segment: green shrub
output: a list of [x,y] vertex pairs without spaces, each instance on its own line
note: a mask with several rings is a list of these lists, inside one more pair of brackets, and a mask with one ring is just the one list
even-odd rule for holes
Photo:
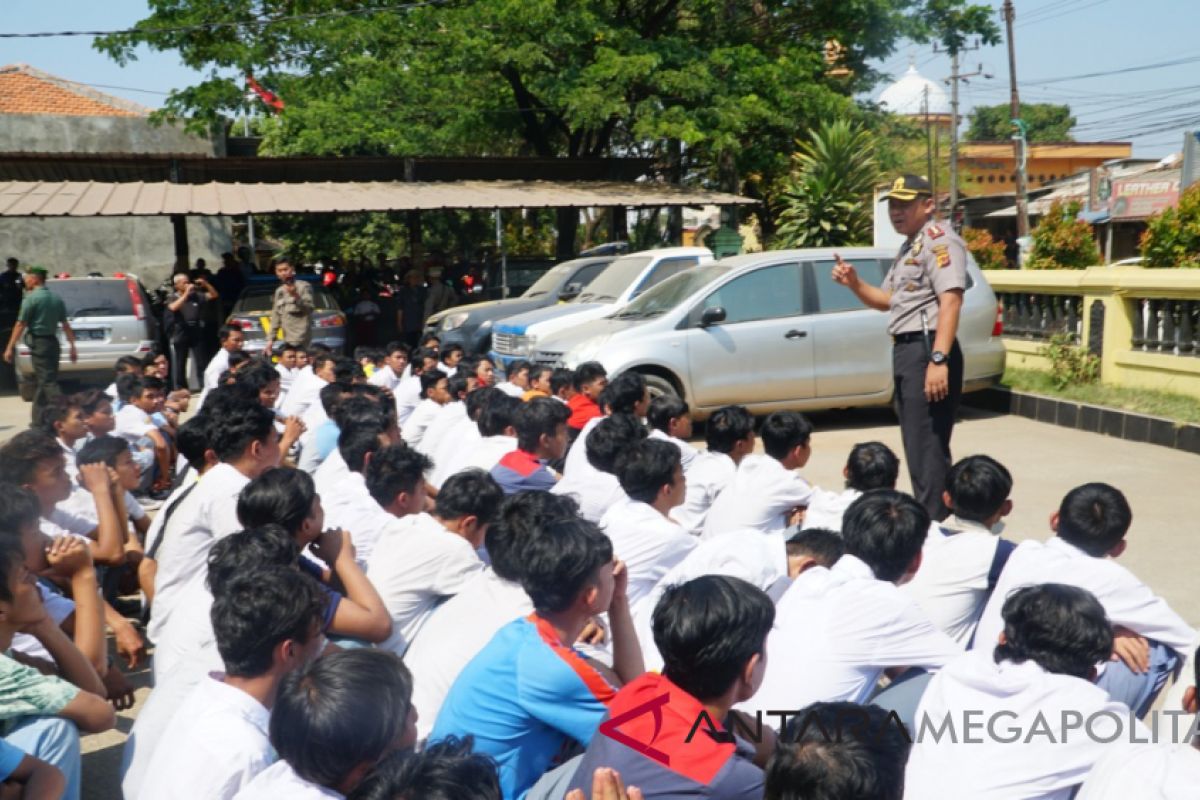
[[1088,352],[1085,348],[1075,345],[1072,335],[1066,333],[1059,333],[1052,336],[1044,347],[1039,349],[1039,354],[1050,362],[1051,370],[1051,377],[1056,388],[1063,389],[1074,385],[1091,384],[1098,381],[1100,374],[1100,361],[1098,357]]
[[1141,240],[1141,252],[1144,266],[1154,268],[1200,268],[1200,184],[1196,184],[1184,191],[1176,207],[1166,209],[1149,219]]
[[1005,246],[1003,242],[997,242],[987,230],[972,228],[964,228],[962,233],[968,249],[981,269],[1007,269],[1009,264],[1005,254]]
[[1101,255],[1094,239],[1091,225],[1077,218],[1081,207],[1077,201],[1065,204],[1056,201],[1032,232],[1033,245],[1025,267],[1029,269],[1084,269],[1101,263]]

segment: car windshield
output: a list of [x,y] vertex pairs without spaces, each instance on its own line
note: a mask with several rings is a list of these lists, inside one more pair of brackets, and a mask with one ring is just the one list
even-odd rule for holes
[[[234,314],[245,314],[265,312],[269,313],[273,304],[273,296],[276,286],[270,286],[254,287],[245,291],[240,297],[234,310]],[[337,310],[338,306],[329,293],[323,288],[316,286],[312,286],[315,311],[326,311]]]
[[583,303],[596,302],[613,302],[638,278],[652,259],[647,256],[630,256],[614,260],[573,302]]
[[545,295],[554,290],[559,283],[573,269],[573,265],[569,263],[562,263],[545,272],[521,297],[531,298]]
[[676,274],[649,290],[614,314],[611,318],[622,319],[646,318],[660,315],[674,308],[704,286],[727,272],[731,268],[720,265],[712,264],[701,266]]
[[70,279],[49,281],[46,287],[63,300],[68,316],[72,318],[79,317],[134,316],[134,312],[129,289],[124,280],[111,280]]

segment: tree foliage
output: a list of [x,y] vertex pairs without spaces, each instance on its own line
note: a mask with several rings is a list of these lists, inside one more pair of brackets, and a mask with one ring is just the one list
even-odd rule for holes
[[995,240],[987,230],[967,227],[963,229],[962,235],[969,251],[980,268],[985,270],[994,269],[1008,269],[1009,265],[1005,252],[1005,242]]
[[1184,190],[1176,207],[1166,209],[1149,219],[1141,240],[1141,252],[1144,259],[1144,266],[1154,268],[1200,268],[1200,183]]
[[[1032,143],[1064,141],[1072,141],[1071,130],[1076,123],[1068,105],[1037,103],[1039,104],[1020,104],[1021,119],[1026,123],[1028,141]],[[977,107],[969,114],[969,125],[966,138],[973,141],[997,141],[1011,138],[1013,130],[1011,123],[1011,105],[1001,105]]]
[[1077,201],[1065,204],[1056,200],[1032,232],[1033,245],[1025,266],[1029,269],[1084,269],[1101,263],[1101,254],[1094,238],[1091,225],[1077,218],[1082,206]]

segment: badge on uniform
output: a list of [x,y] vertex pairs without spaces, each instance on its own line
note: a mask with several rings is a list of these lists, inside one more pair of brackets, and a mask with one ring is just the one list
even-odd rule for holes
[[950,266],[951,262],[951,257],[948,245],[944,244],[933,246],[932,250],[935,255],[937,264],[939,268],[944,268]]
[[945,231],[937,225],[935,224],[927,227],[926,230],[931,239],[939,238],[945,235]]
[[[918,238],[911,248],[910,253],[914,258],[920,254],[923,248],[923,239]],[[914,261],[910,263],[916,263]]]
[[905,292],[912,292],[916,291],[916,286],[914,283],[910,282],[905,285]]

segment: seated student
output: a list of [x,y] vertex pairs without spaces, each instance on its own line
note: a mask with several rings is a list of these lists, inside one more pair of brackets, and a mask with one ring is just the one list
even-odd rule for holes
[[69,476],[74,480],[79,476],[75,461],[76,449],[84,444],[88,437],[88,428],[84,421],[80,395],[60,395],[55,397],[44,407],[38,427],[55,437],[62,449],[66,460],[66,468]]
[[[763,678],[766,639],[775,619],[775,607],[764,591],[740,579],[712,575],[668,588],[652,613],[654,641],[665,662],[662,674],[647,672],[621,688],[607,706],[610,721],[666,695],[666,703],[653,714],[642,714],[620,724],[620,733],[646,749],[636,750],[610,735],[593,736],[569,786],[574,788],[590,787],[594,770],[603,766],[616,770],[626,782],[639,788],[645,798],[762,798],[764,773],[754,762],[756,748],[731,732],[727,719],[734,704],[752,698]],[[703,713],[709,718],[693,736],[693,730]],[[667,757],[663,760],[648,754],[649,747]]]
[[628,601],[635,614],[640,602],[673,566],[680,562],[697,545],[697,540],[670,519],[670,512],[682,502],[686,488],[678,448],[671,443],[655,439],[644,439],[617,458],[617,477],[627,498],[611,507],[601,519],[600,526],[612,542],[616,557],[624,563],[628,572],[627,593]]
[[416,742],[416,713],[411,704],[412,677],[400,658],[392,654],[368,648],[333,652],[284,677],[271,713],[269,740],[281,759],[258,775],[234,797],[238,800],[318,800],[350,794],[382,758],[393,752],[411,750]]
[[528,387],[520,398],[526,402],[537,397],[549,398],[552,396],[551,389],[551,378],[555,369],[548,366],[535,366],[530,369],[528,377]]
[[312,405],[319,402],[319,393],[321,388],[335,379],[335,356],[327,347],[314,343],[307,352],[308,364],[299,369],[292,386],[280,409],[280,413],[285,417],[303,417]]
[[141,785],[135,793],[123,786],[127,800],[181,798],[231,798],[276,759],[268,737],[269,714],[283,676],[317,658],[326,643],[320,631],[326,600],[313,579],[290,567],[269,567],[246,572],[232,579],[215,597],[210,615],[225,673],[211,673],[196,686],[155,742]]
[[451,414],[459,419],[442,432],[440,441],[432,444],[427,438],[422,444],[434,462],[434,468],[428,479],[429,483],[438,488],[445,479],[458,470],[457,466],[466,451],[476,449],[483,438],[478,423],[484,409],[494,401],[506,395],[493,387],[481,387],[466,395],[460,410],[451,405]]
[[280,393],[276,407],[281,407],[287,395],[291,390],[300,369],[298,362],[298,353],[300,349],[295,345],[284,342],[277,348],[278,360],[275,369],[280,379]]
[[519,581],[524,562],[522,550],[531,539],[543,535],[543,526],[559,521],[576,519],[577,507],[572,500],[543,492],[523,492],[506,498],[496,519],[485,534],[485,545],[491,564],[465,582],[459,592],[437,607],[428,620],[421,636],[414,641],[404,657],[414,676],[414,705],[419,712],[418,734],[421,739],[427,738],[453,682],[467,665],[506,624],[533,613],[533,605]]
[[208,394],[220,384],[220,376],[227,370],[231,369],[230,356],[234,353],[241,352],[244,345],[244,335],[241,329],[233,326],[225,325],[218,330],[218,337],[219,347],[216,353],[210,360],[204,370],[203,377],[203,384],[200,402],[202,406]]
[[333,381],[322,386],[319,392],[319,403],[310,406],[303,424],[305,432],[300,439],[300,455],[297,461],[297,467],[312,475],[334,451],[339,430],[336,419],[340,405],[355,394],[353,387],[349,382]]
[[573,497],[580,506],[580,515],[587,520],[598,523],[610,507],[627,499],[616,475],[616,466],[619,456],[648,436],[648,432],[638,419],[629,414],[614,414],[601,420],[587,436],[586,442],[577,439],[575,447],[584,446],[589,470],[576,470],[574,478],[566,476],[551,490],[555,493]]
[[408,375],[402,379],[393,391],[396,405],[398,421],[402,428],[415,411],[422,399],[422,384],[420,378],[422,374],[436,370],[439,362],[436,350],[422,348],[413,352]]
[[605,416],[617,414],[628,414],[639,421],[646,416],[650,403],[650,399],[644,376],[629,371],[618,376],[607,384],[599,398],[599,404],[603,411],[603,416],[597,416],[587,422],[575,441],[583,447],[572,444],[566,459],[563,471],[565,479],[577,480],[595,471],[586,455],[586,443],[591,433]]
[[468,420],[465,403],[466,397],[475,390],[477,383],[475,378],[461,368],[450,375],[447,381],[447,390],[450,400],[438,410],[437,414],[433,417],[417,445],[412,445],[422,451],[431,454],[437,451],[449,430],[456,425]]
[[676,445],[681,452],[682,464],[685,474],[689,472],[699,452],[687,442],[693,432],[693,425],[688,404],[679,397],[672,395],[662,395],[652,399],[647,410],[646,417],[650,430],[650,437],[668,441]]
[[106,394],[98,390],[84,390],[78,394],[82,420],[87,430],[87,437],[109,434],[116,428],[115,415],[111,398]]
[[429,740],[435,742],[451,735],[474,735],[477,751],[494,757],[499,765],[501,786],[506,800],[522,797],[572,741],[585,747],[591,740],[617,690],[571,646],[594,617],[608,611],[614,651],[613,669],[620,681],[628,682],[644,671],[625,595],[626,574],[623,565],[613,559],[611,543],[595,524],[577,520],[549,524],[523,548],[524,567],[520,580],[536,609],[535,613],[504,626],[459,675],[442,706]]
[[572,413],[567,425],[578,435],[590,420],[604,415],[598,401],[601,393],[607,387],[608,381],[607,374],[600,362],[588,361],[575,368],[572,387],[574,392],[566,402]]
[[[1149,732],[1130,716],[1128,708],[1106,697],[1104,690],[1092,684],[1096,664],[1107,659],[1113,648],[1112,628],[1098,600],[1085,590],[1056,582],[1018,589],[1003,602],[1003,632],[996,637],[999,644],[965,653],[944,667],[927,685],[917,713],[935,727],[949,720],[958,726],[966,711],[984,720],[1004,719],[1000,735],[951,742],[949,737],[922,736],[913,746],[905,776],[905,799],[967,796],[985,798],[1069,798],[1103,754],[1114,747],[1116,737],[1133,736],[1147,742]],[[1086,735],[1071,735],[1072,716],[1088,721]],[[1025,735],[1016,747],[1011,733],[1041,730],[1042,735]]]
[[409,348],[400,341],[391,341],[383,349],[383,363],[368,378],[368,383],[393,391],[399,382],[408,364]]
[[393,753],[382,761],[347,798],[347,800],[470,800],[501,800],[502,796],[494,760],[485,755],[473,752],[473,738],[469,736],[460,739],[453,737],[428,745],[417,752],[410,749]]
[[373,347],[360,345],[354,348],[354,359],[360,366],[364,376],[368,379],[373,375],[376,369],[382,367],[384,363],[384,355],[381,349]]
[[1133,514],[1123,494],[1113,486],[1093,482],[1070,490],[1049,522],[1057,536],[1044,542],[1024,541],[1013,551],[981,616],[975,639],[976,647],[987,647],[1002,631],[1001,609],[1009,593],[1022,586],[1048,582],[1064,582],[1090,591],[1103,606],[1118,641],[1130,640],[1150,649],[1148,659],[1126,661],[1129,648],[1116,648],[1122,660],[1109,663],[1096,683],[1115,700],[1122,702],[1140,716],[1144,715],[1191,642],[1195,632],[1169,605],[1116,560],[1124,551]]
[[341,408],[340,418],[347,422],[346,428],[339,434],[338,457],[347,467],[343,473],[335,475],[324,468],[331,460],[327,460],[314,478],[316,489],[322,500],[327,524],[349,532],[357,562],[364,567],[373,551],[379,536],[392,518],[372,497],[366,486],[365,469],[371,458],[383,448],[399,442],[389,434],[385,411],[394,414],[389,403],[380,404],[355,397]]
[[949,472],[943,499],[953,515],[941,524],[933,527],[924,547],[921,568],[903,589],[920,607],[937,627],[966,649],[990,595],[997,583],[1007,560],[1016,545],[995,535],[1003,517],[1012,511],[1012,478],[1006,467],[986,456],[971,456],[956,463]]
[[124,375],[132,375],[141,376],[143,372],[141,359],[136,356],[122,356],[114,364],[115,373],[113,382],[104,390],[104,394],[108,396],[113,405],[114,411],[119,409],[122,404],[119,397],[117,383],[119,378]]
[[753,453],[755,445],[754,418],[743,406],[727,406],[717,410],[707,421],[705,430],[707,449],[698,452],[687,474],[687,490],[683,504],[673,512],[674,519],[691,534],[698,536],[703,532],[705,521],[715,499],[733,481],[738,465],[746,455]]
[[517,399],[522,399],[529,386],[530,371],[533,365],[528,360],[517,359],[507,368],[505,381],[496,384],[495,387],[508,395]]
[[910,750],[910,741],[903,729],[890,720],[885,710],[876,706],[842,702],[812,704],[795,714],[779,739],[765,774],[765,800],[902,800],[905,766]]
[[452,374],[457,370],[459,365],[464,359],[466,355],[465,348],[461,345],[454,342],[443,347],[439,347],[439,362],[438,369],[448,375]]
[[568,409],[546,397],[536,397],[524,403],[515,411],[514,424],[517,435],[517,449],[503,456],[491,470],[491,474],[506,495],[528,490],[550,491],[559,480],[559,476],[549,468],[548,464],[562,458],[566,450]]
[[476,378],[478,388],[485,388],[492,387],[495,380],[494,365],[488,356],[481,354],[465,357],[460,363],[460,369],[464,369]]
[[156,379],[131,376],[122,376],[118,383],[118,390],[124,404],[116,416],[116,427],[112,434],[126,440],[134,450],[144,450],[147,439],[154,452],[154,470],[143,478],[143,484],[157,492],[169,488],[174,455],[170,438],[152,419],[151,415],[162,398],[162,382]]
[[844,491],[837,492],[815,488],[804,515],[801,528],[822,528],[840,532],[845,510],[865,492],[877,489],[895,489],[899,473],[900,462],[895,453],[883,443],[877,442],[857,443],[852,449],[842,473],[845,480]]
[[[451,476],[438,492],[434,513],[417,513],[382,535],[367,565],[368,577],[382,596],[393,625],[391,635],[382,646],[402,656],[416,638],[438,603],[460,591],[464,584],[484,566],[477,552],[483,545],[487,530],[499,510],[504,495],[494,481],[480,470],[468,470]],[[376,455],[368,469],[367,482],[373,496],[382,506],[388,497],[399,498],[412,491],[410,480],[417,465],[429,463],[415,451],[402,452],[390,448]],[[404,502],[396,498],[393,507]]]
[[518,442],[514,425],[516,414],[523,405],[519,399],[504,394],[498,389],[493,389],[491,398],[480,411],[477,422],[480,439],[468,445],[462,442],[449,456],[450,462],[447,468],[449,475],[472,468],[490,471],[507,454],[518,448]]
[[765,454],[747,454],[740,463],[733,480],[713,503],[706,519],[703,537],[709,537],[729,530],[753,529],[765,534],[781,535],[799,520],[799,511],[806,507],[812,496],[812,488],[796,471],[805,466],[811,454],[812,425],[801,413],[784,411],[772,413],[763,423],[760,432]]
[[574,386],[575,378],[575,371],[564,367],[559,367],[554,369],[550,379],[550,396],[564,404],[569,404],[570,399],[574,396],[576,390]]
[[96,520],[62,511],[56,507],[70,496],[71,489],[61,448],[54,438],[43,431],[31,429],[18,434],[0,447],[0,481],[15,484],[29,490],[37,497],[42,517],[40,530],[52,540],[67,535],[81,536],[88,541],[94,563],[115,566],[124,562],[126,536],[124,498],[125,491],[115,486],[105,465],[100,463],[83,465],[79,469],[81,485],[90,492],[96,512]]
[[[1147,743],[1112,749],[1101,757],[1080,788],[1074,800],[1124,800],[1135,797],[1146,796],[1169,800],[1186,800],[1194,796],[1200,781],[1200,735],[1188,739],[1188,735],[1198,729],[1194,719],[1180,741]],[[1200,712],[1200,698],[1197,694],[1200,683],[1200,652],[1196,652],[1193,662],[1195,673],[1183,696],[1183,709],[1189,714]]]
[[25,632],[35,637],[50,654],[62,676],[44,675],[35,668],[21,664],[6,655],[0,655],[0,714],[4,742],[54,766],[66,777],[66,788],[61,797],[77,800],[80,792],[81,765],[78,732],[98,733],[115,727],[115,711],[105,699],[105,687],[94,667],[46,612],[36,584],[29,576],[20,542],[6,537],[0,540],[0,651],[7,653],[17,632]]
[[793,579],[814,566],[820,566],[830,570],[845,553],[845,544],[838,533],[828,529],[808,528],[794,534],[786,541],[786,549],[788,564],[788,576]]
[[[274,412],[279,407],[281,394],[281,380],[279,374],[267,361],[256,361],[237,373],[236,384],[245,388],[249,394],[256,398],[260,404]],[[305,428],[301,420],[293,417],[279,420],[277,424],[280,434],[280,449],[282,453],[288,453],[304,432]]]
[[435,369],[424,373],[420,377],[421,390],[420,401],[407,421],[401,428],[402,439],[412,447],[418,448],[429,426],[446,404],[450,402],[449,381],[445,373]]
[[[150,525],[149,517],[140,505],[134,506],[129,502],[132,498],[130,493],[137,488],[141,480],[140,470],[125,441],[113,436],[101,436],[91,440],[79,450],[76,460],[78,466],[96,463],[104,464],[110,470],[109,475],[117,479],[116,491],[122,491],[133,535],[128,535],[123,545],[128,555],[136,554],[134,564],[139,559],[142,549],[140,537],[144,537]],[[88,494],[88,507],[79,512],[83,517],[95,517],[95,508]]]
[[846,512],[843,534],[846,552],[830,569],[815,567],[798,576],[777,603],[777,624],[769,639],[766,678],[759,693],[746,710],[797,709],[814,702],[866,702],[885,669],[912,667],[936,670],[960,652],[954,641],[936,629],[917,606],[898,590],[920,567],[922,546],[930,524],[926,510],[910,497],[891,490],[874,490],[857,499]]

